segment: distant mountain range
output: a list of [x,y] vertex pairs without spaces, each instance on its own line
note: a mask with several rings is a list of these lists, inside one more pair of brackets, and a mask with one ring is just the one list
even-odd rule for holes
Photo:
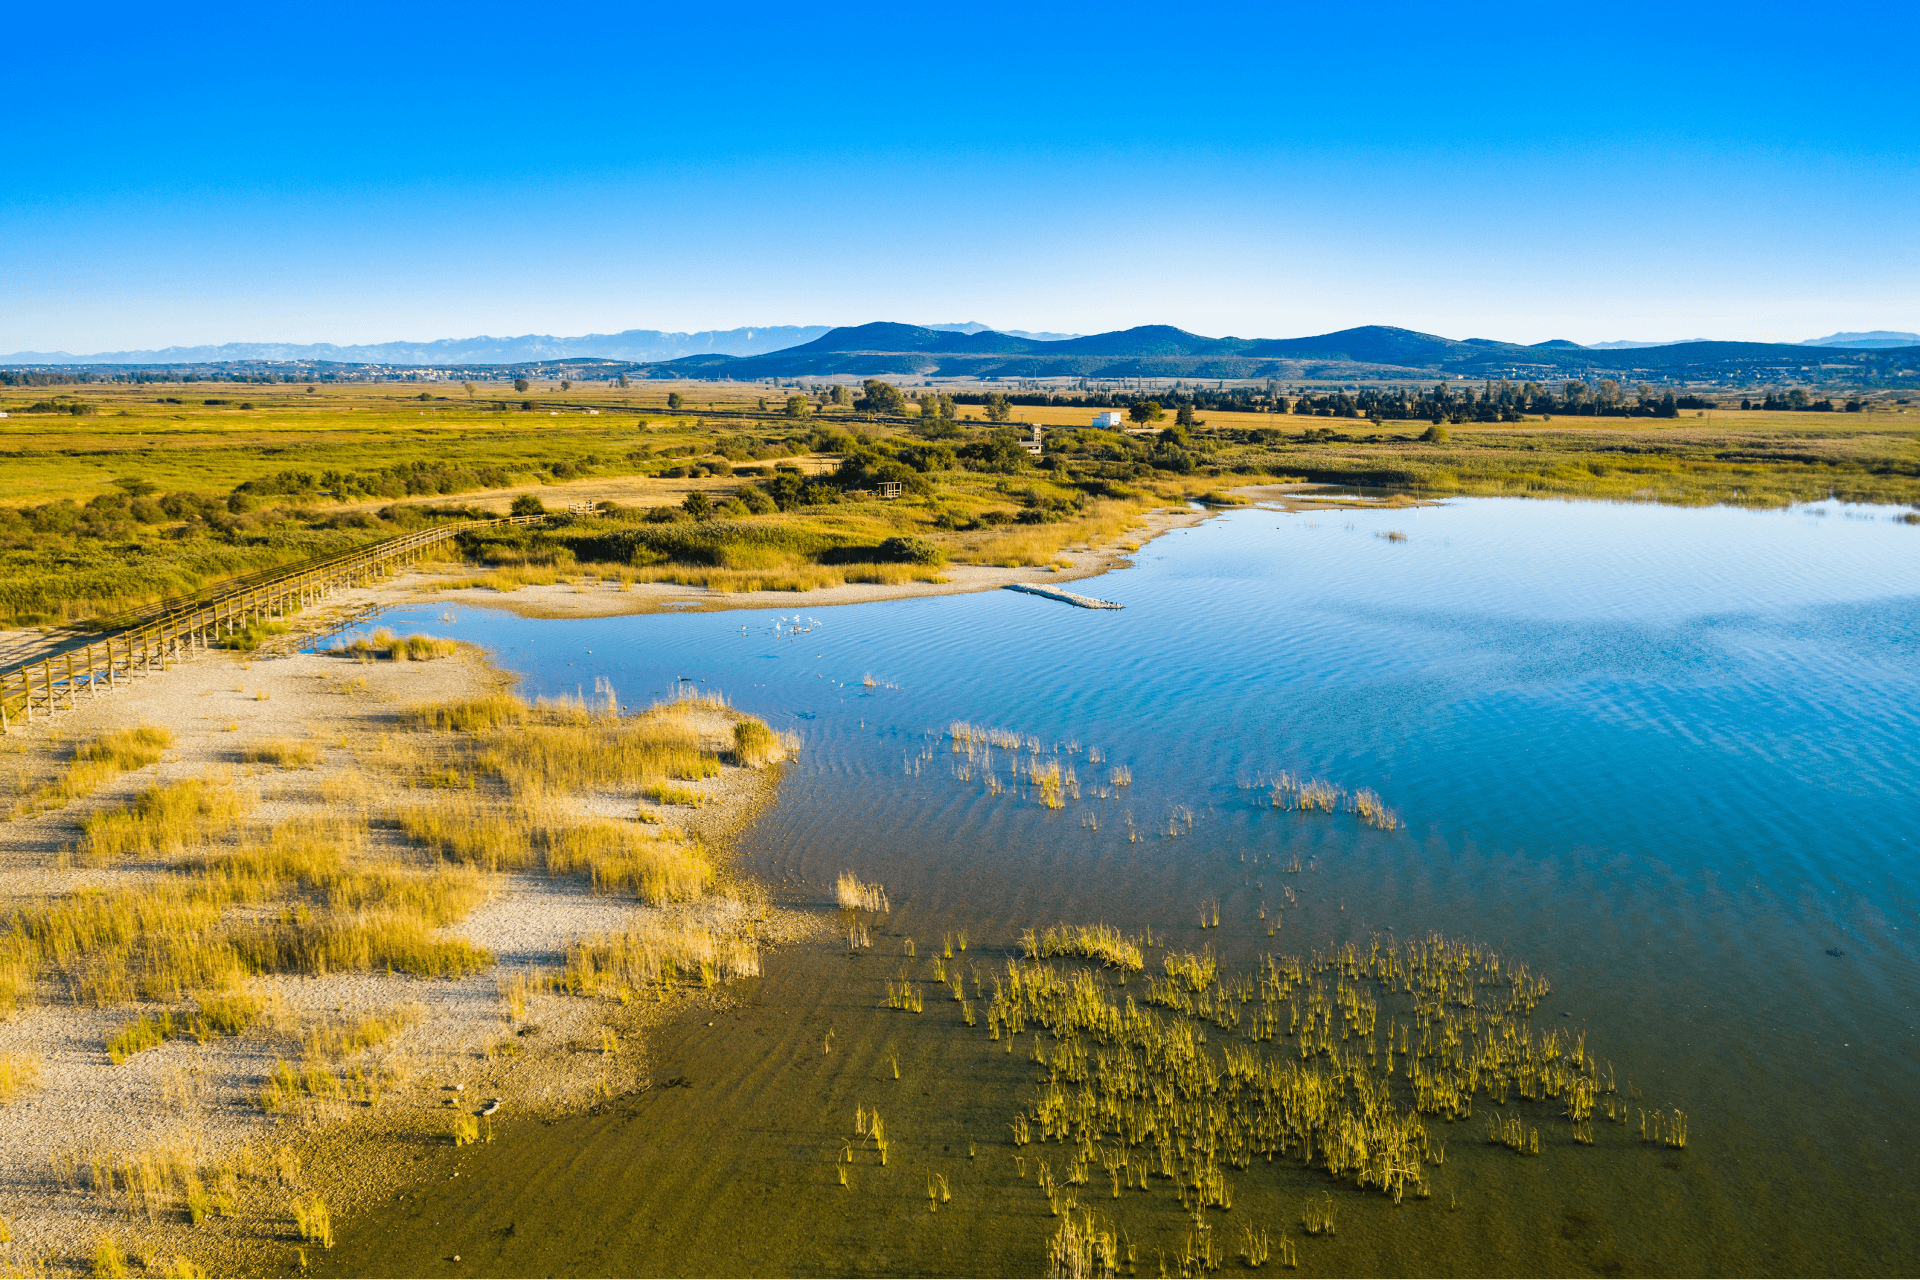
[[970,334],[986,331],[995,331],[1018,337],[1041,341],[1059,341],[1083,336],[1078,334],[1047,332],[1035,332],[1015,329],[997,330],[978,322],[967,322],[951,324],[932,324],[924,327],[935,330]]
[[244,343],[79,355],[27,352],[0,357],[0,365],[256,365],[275,361],[443,368],[547,365],[564,362],[613,366],[650,376],[746,380],[804,377],[928,376],[996,378],[1082,377],[1087,378],[1304,379],[1441,376],[1538,378],[1646,373],[1705,377],[1705,372],[1776,371],[1785,375],[1833,364],[1914,364],[1901,350],[1920,350],[1920,336],[1892,331],[1841,333],[1797,344],[1692,340],[1674,343],[1611,342],[1585,346],[1563,339],[1525,345],[1484,338],[1455,339],[1389,326],[1363,326],[1326,334],[1284,339],[1208,337],[1161,324],[1087,335],[992,330],[977,322],[921,326],[880,321],[852,327],[780,326],[686,333],[646,330],[563,338],[535,335],[362,345]]
[[1479,338],[1459,340],[1389,326],[1365,326],[1322,335],[1288,339],[1211,338],[1168,326],[1143,326],[1114,332],[1045,341],[987,330],[973,331],[880,322],[838,329],[785,350],[752,356],[701,355],[650,364],[643,371],[653,376],[745,380],[815,376],[924,376],[998,378],[1084,377],[1088,378],[1307,379],[1380,376],[1545,377],[1637,371],[1669,373],[1703,368],[1799,370],[1840,357],[1815,358],[1805,345],[1707,341],[1621,349],[1592,349],[1560,338],[1529,346]]
[[1823,338],[1805,340],[1801,345],[1841,347],[1869,349],[1920,345],[1920,334],[1898,331],[1875,330],[1877,331],[1836,333]]
[[355,345],[274,343],[241,343],[76,355],[64,352],[20,352],[0,357],[0,364],[188,364],[272,361],[311,361],[421,366],[518,364],[579,358],[598,358],[651,363],[699,354],[752,355],[786,348],[816,339],[829,331],[828,326],[771,326],[691,333],[643,330],[564,337],[531,335]]
[[1621,350],[1674,345],[1685,343],[1714,341],[1704,338],[1685,339],[1658,341],[1628,340],[1618,340],[1587,344],[1587,348],[1593,350]]

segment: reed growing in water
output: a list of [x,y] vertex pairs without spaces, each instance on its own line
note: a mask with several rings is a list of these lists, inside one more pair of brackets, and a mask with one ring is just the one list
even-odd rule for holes
[[840,874],[836,883],[836,899],[840,907],[847,910],[864,910],[876,914],[890,914],[890,907],[883,887],[877,883],[865,884],[850,872]]
[[1097,960],[1106,965],[1127,972],[1139,972],[1144,966],[1141,942],[1106,924],[1074,926],[1062,924],[1037,932],[1030,928],[1023,932],[1021,944],[1029,959],[1041,959],[1057,955],[1068,955]]
[[[1121,1000],[1099,971],[1045,964],[1042,939],[1029,931],[1026,958],[1007,961],[986,1011],[987,1035],[995,1041],[1031,1030],[1040,1086],[1012,1119],[1013,1141],[1064,1144],[1068,1187],[1084,1182],[1089,1165],[1106,1169],[1116,1196],[1152,1177],[1168,1180],[1194,1220],[1197,1248],[1211,1249],[1206,1213],[1232,1208],[1231,1171],[1288,1157],[1394,1199],[1431,1195],[1427,1169],[1444,1163],[1445,1148],[1430,1137],[1428,1120],[1470,1120],[1478,1101],[1494,1109],[1488,1140],[1530,1157],[1540,1154],[1553,1112],[1570,1122],[1573,1145],[1591,1145],[1592,1109],[1615,1087],[1578,1030],[1532,1026],[1531,1015],[1552,987],[1526,967],[1490,949],[1442,937],[1345,945],[1304,959],[1268,957],[1254,974],[1223,977],[1211,953],[1168,952],[1140,991]],[[1685,1143],[1685,1117],[1677,1111],[1642,1112],[1642,1140],[1671,1147]],[[1302,1222],[1309,1235],[1334,1234],[1331,1196],[1310,1201]],[[1042,1159],[1042,1181],[1056,1217],[1063,1205]],[[1292,1266],[1291,1246],[1283,1234],[1278,1252]],[[1256,1252],[1273,1248],[1266,1237],[1252,1237]]]
[[419,634],[402,638],[382,629],[370,637],[358,637],[347,643],[333,647],[327,651],[330,655],[368,662],[377,660],[404,661],[422,661],[450,657],[458,652],[458,642]]

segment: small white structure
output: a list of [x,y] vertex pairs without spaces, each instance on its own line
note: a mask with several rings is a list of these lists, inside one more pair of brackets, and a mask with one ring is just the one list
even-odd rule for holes
[[1037,424],[1032,427],[1032,440],[1024,446],[1028,452],[1037,455],[1041,454],[1043,450],[1043,428]]
[[1123,415],[1117,411],[1105,411],[1095,415],[1092,425],[1097,428],[1115,428],[1120,427],[1123,421]]

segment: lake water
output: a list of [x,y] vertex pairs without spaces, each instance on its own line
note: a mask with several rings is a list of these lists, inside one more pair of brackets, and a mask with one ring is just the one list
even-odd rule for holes
[[[1916,838],[1920,836],[1920,530],[1886,510],[1829,504],[1770,512],[1465,499],[1413,510],[1235,511],[1147,544],[1134,567],[1077,586],[1127,608],[1092,612],[1006,591],[854,606],[556,622],[438,606],[381,619],[487,645],[532,695],[591,690],[599,677],[638,707],[691,679],[803,740],[775,803],[735,854],[790,902],[825,907],[843,870],[884,884],[894,906],[871,953],[850,959],[843,940],[779,952],[729,1015],[671,1022],[655,1035],[657,1074],[687,1074],[693,1088],[649,1091],[598,1117],[515,1127],[416,1198],[345,1224],[330,1267],[357,1273],[1036,1273],[1057,1220],[1015,1163],[1007,1122],[1036,1085],[1033,1068],[932,1000],[918,1017],[881,1007],[909,936],[926,958],[942,934],[965,927],[978,962],[1001,967],[1026,926],[1101,920],[1245,970],[1258,958],[1437,932],[1498,947],[1554,984],[1536,1020],[1559,1017],[1647,1101],[1690,1116],[1684,1152],[1604,1124],[1593,1147],[1556,1138],[1538,1158],[1485,1145],[1481,1118],[1450,1125],[1432,1199],[1400,1203],[1280,1159],[1239,1173],[1228,1225],[1291,1231],[1305,1271],[1456,1273],[1913,1272],[1920,1199]],[[1017,731],[1075,770],[1082,796],[1050,811],[1008,773],[1012,752],[963,770],[944,733],[955,719]],[[1096,1182],[1085,1200],[1128,1234],[1142,1275],[1168,1263],[1192,1223],[1167,1194],[1110,1199]],[[1280,771],[1378,792],[1405,826],[1370,830],[1350,815],[1280,811],[1260,786]],[[843,1189],[834,1176],[858,1104],[885,1109],[896,1154]],[[1300,1239],[1300,1204],[1331,1191],[1341,1204],[1338,1235]],[[953,1203],[928,1213],[927,1173],[949,1177]]]

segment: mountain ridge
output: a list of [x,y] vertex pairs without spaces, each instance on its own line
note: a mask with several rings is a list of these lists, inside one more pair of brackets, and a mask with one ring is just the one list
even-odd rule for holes
[[1704,341],[1604,351],[1557,339],[1529,346],[1483,338],[1458,340],[1392,326],[1373,325],[1290,339],[1213,338],[1165,325],[1150,325],[1044,343],[989,331],[966,333],[888,322],[839,327],[801,346],[753,357],[693,356],[643,366],[650,376],[746,380],[818,376],[920,376],[1002,378],[1069,377],[1309,378],[1353,376],[1550,378],[1601,372],[1676,370],[1703,365],[1799,369],[1816,356],[1803,344]]
[[246,361],[316,361],[385,364],[510,364],[586,357],[650,362],[699,354],[754,355],[783,349],[827,334],[830,327],[781,325],[687,332],[635,329],[613,334],[589,334],[570,337],[536,334],[367,344],[227,343],[76,355],[68,352],[17,352],[0,356],[0,364],[168,364]]

